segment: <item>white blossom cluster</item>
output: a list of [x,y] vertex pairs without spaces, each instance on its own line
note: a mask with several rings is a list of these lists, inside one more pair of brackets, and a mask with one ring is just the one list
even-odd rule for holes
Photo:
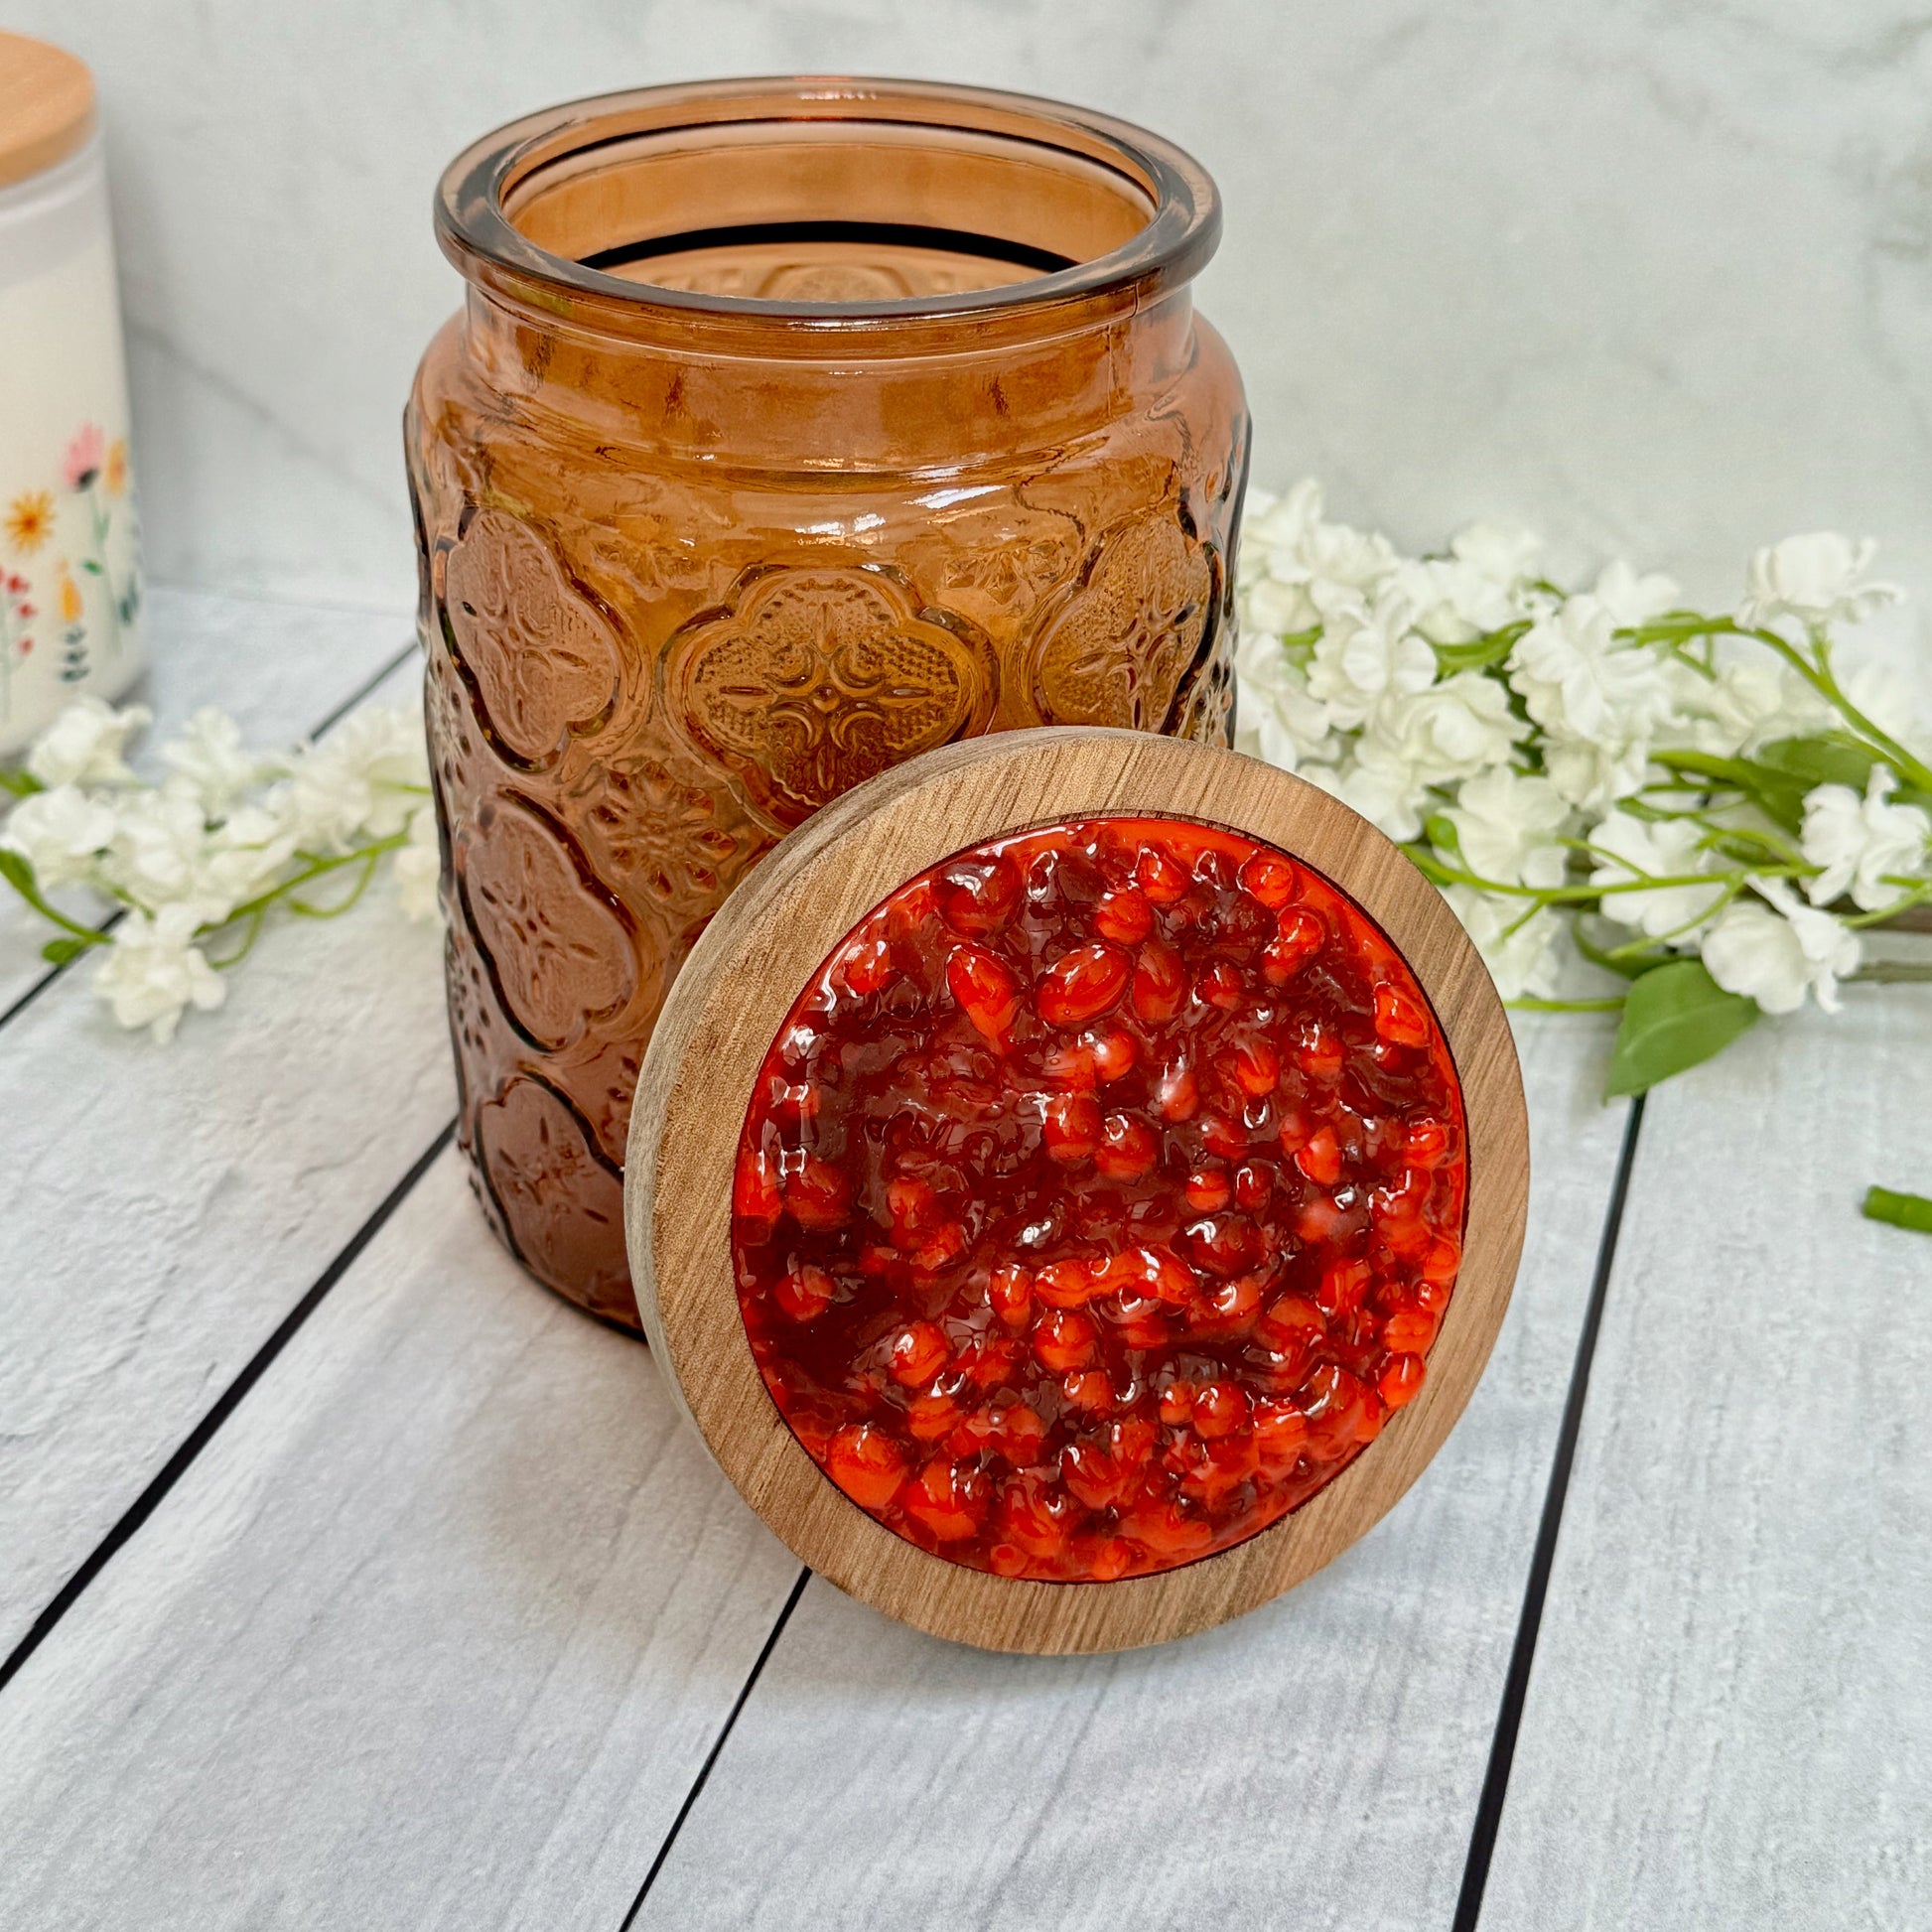
[[38,895],[82,886],[128,909],[109,930],[96,929],[41,904],[69,936],[55,942],[56,956],[97,946],[102,953],[94,984],[120,1024],[170,1040],[185,1011],[219,1007],[227,990],[210,957],[210,937],[233,925],[237,957],[253,936],[246,922],[312,881],[343,871],[350,884],[392,850],[404,908],[414,918],[434,915],[438,860],[421,719],[408,711],[371,707],[355,712],[321,741],[272,757],[246,750],[236,721],[216,709],[202,710],[158,753],[166,777],[145,783],[127,762],[127,747],[151,719],[145,707],[115,708],[86,695],[69,705],[33,746],[25,761],[30,789],[12,807],[0,832],[0,845],[32,869],[29,884]]
[[[1869,674],[1836,682],[1828,626],[1862,619],[1899,594],[1868,577],[1872,546],[1828,533],[1797,537],[1756,553],[1736,612],[1713,619],[1682,611],[1678,585],[1613,561],[1587,589],[1566,593],[1547,579],[1537,538],[1486,523],[1463,530],[1441,556],[1402,557],[1386,539],[1326,520],[1320,489],[1307,481],[1281,497],[1251,493],[1240,566],[1239,748],[1319,783],[1406,846],[1442,886],[1507,998],[1550,999],[1560,986],[1576,914],[1587,914],[1604,950],[1643,962],[1699,955],[1716,983],[1775,1015],[1814,999],[1828,1011],[1861,958],[1858,918],[1932,897],[1932,823],[1922,805],[1897,801],[1901,760],[1922,791],[1924,759],[1902,750],[1914,729],[1896,688]],[[1722,781],[1700,795],[1694,771],[1810,735],[1848,732],[1855,745],[1881,747],[1863,787],[1820,781],[1802,795],[1802,825],[1780,827]]]

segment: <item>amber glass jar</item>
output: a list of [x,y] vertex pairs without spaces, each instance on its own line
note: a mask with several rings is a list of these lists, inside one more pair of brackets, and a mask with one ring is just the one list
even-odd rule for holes
[[438,240],[469,282],[467,303],[425,354],[406,418],[406,447],[419,535],[429,727],[443,844],[450,1007],[461,1090],[461,1135],[491,1221],[533,1274],[602,1316],[635,1324],[621,1232],[621,1168],[634,1078],[668,980],[734,884],[781,834],[849,785],[948,739],[1039,723],[1099,723],[1226,741],[1230,695],[1232,559],[1248,443],[1240,382],[1224,345],[1192,312],[1188,285],[1219,235],[1213,184],[1189,157],[1142,130],[1046,101],[913,83],[806,79],[696,84],[614,95],[550,110],[500,130],[456,160],[440,185]]

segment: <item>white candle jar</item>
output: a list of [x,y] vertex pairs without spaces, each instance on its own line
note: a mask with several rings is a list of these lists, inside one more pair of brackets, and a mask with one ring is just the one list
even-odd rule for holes
[[91,78],[82,63],[59,50],[18,35],[0,34],[0,758],[15,756],[80,691],[118,698],[142,671],[141,591],[124,361],[102,149],[95,121]]

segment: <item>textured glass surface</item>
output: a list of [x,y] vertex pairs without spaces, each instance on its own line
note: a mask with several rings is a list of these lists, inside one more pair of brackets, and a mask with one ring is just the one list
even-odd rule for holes
[[1135,130],[1000,95],[858,82],[663,89],[581,104],[505,129],[452,166],[439,211],[440,239],[472,284],[466,309],[431,344],[410,401],[405,432],[421,553],[429,727],[445,858],[449,988],[466,1149],[496,1229],[539,1279],[609,1319],[635,1324],[621,1236],[621,1172],[632,1087],[665,987],[706,922],[751,864],[821,803],[898,760],[976,732],[1048,723],[1099,723],[1226,741],[1230,692],[1232,556],[1247,444],[1240,382],[1224,346],[1192,313],[1186,282],[1215,239],[1212,186],[1186,158]]

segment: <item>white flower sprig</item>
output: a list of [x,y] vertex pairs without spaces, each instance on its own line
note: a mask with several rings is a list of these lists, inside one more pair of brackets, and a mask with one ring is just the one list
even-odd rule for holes
[[[0,874],[27,903],[61,930],[42,950],[58,966],[100,948],[95,987],[120,1024],[168,1041],[188,1009],[212,1010],[226,997],[219,971],[241,961],[276,907],[310,919],[336,917],[357,902],[385,855],[391,854],[405,911],[414,918],[434,915],[438,855],[421,719],[409,711],[371,707],[354,713],[325,739],[276,756],[248,752],[235,721],[215,709],[203,710],[158,754],[166,778],[144,783],[126,760],[128,745],[150,721],[145,707],[115,709],[88,695],[70,703],[33,746],[22,769],[0,773],[0,784],[16,799],[0,831]],[[122,908],[120,917],[91,924],[57,907],[46,895],[77,886]],[[332,881],[328,902],[309,897],[309,888]]]
[[[1437,555],[1404,558],[1386,538],[1329,521],[1313,483],[1278,497],[1251,495],[1240,576],[1239,745],[1323,786],[1381,826],[1445,892],[1509,1000],[1527,1008],[1621,1010],[1609,1090],[1635,1092],[1717,1051],[1760,1014],[1835,1007],[1845,979],[1929,977],[1926,967],[1863,964],[1863,932],[1932,900],[1932,759],[1900,693],[1870,672],[1840,677],[1832,627],[1862,620],[1899,595],[1868,576],[1872,548],[1829,533],[1793,538],[1755,554],[1734,614],[1687,611],[1672,581],[1611,562],[1582,591],[1551,582],[1534,536],[1477,524]],[[83,698],[68,708],[0,785],[17,797],[0,837],[0,876],[59,929],[45,955],[58,964],[103,949],[95,984],[121,1024],[169,1039],[188,1008],[212,1009],[272,910],[330,918],[353,905],[389,853],[410,915],[434,915],[438,861],[420,720],[409,712],[363,710],[320,743],[273,757],[248,752],[232,719],[205,710],[158,756],[167,777],[143,783],[125,756],[148,714]],[[46,895],[84,886],[124,913],[95,926],[61,909]],[[1621,977],[1625,990],[1597,997],[1558,997],[1579,960]],[[321,904],[306,890],[337,873],[347,888]]]
[[[1550,582],[1534,536],[1483,524],[1461,532],[1441,555],[1404,558],[1387,539],[1328,521],[1318,486],[1306,482],[1282,497],[1251,493],[1240,568],[1239,746],[1311,779],[1375,821],[1445,892],[1508,999],[1531,1008],[1621,1010],[1609,1090],[1634,1093],[1718,1050],[1761,1013],[1788,1014],[1810,1000],[1833,1012],[1844,979],[1926,977],[1912,965],[1861,968],[1863,930],[1932,899],[1932,759],[1898,691],[1872,673],[1840,678],[1832,626],[1859,621],[1900,595],[1868,576],[1873,546],[1827,533],[1792,538],[1754,555],[1734,614],[1685,610],[1676,583],[1613,561],[1581,591]],[[1578,956],[1627,981],[1622,993],[1557,998]]]

